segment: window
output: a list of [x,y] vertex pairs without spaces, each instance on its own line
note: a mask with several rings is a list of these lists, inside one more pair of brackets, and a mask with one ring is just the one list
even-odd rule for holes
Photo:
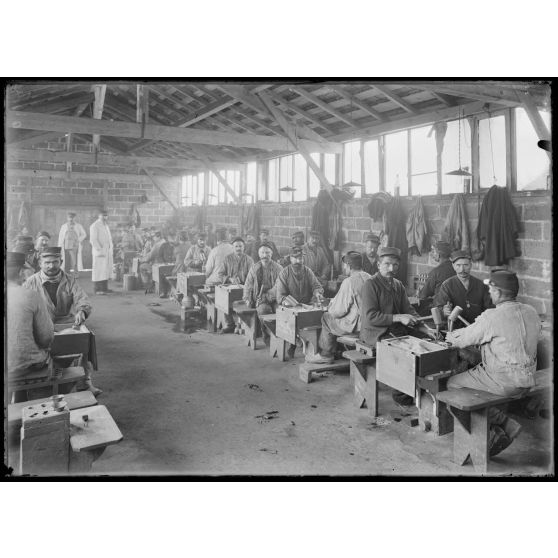
[[251,162],[246,165],[246,194],[251,194],[244,197],[247,203],[255,202],[257,193],[257,162]]
[[[515,136],[517,159],[517,190],[533,190],[548,189],[550,186],[550,159],[545,151],[538,147],[537,143],[539,139],[524,108],[515,109],[516,123],[516,132]],[[550,113],[539,111],[549,131],[550,129]]]
[[336,159],[335,154],[328,153],[324,155],[324,166],[323,171],[328,181],[333,185],[337,184],[336,175]]
[[199,205],[204,205],[205,191],[205,174],[202,172],[197,175],[197,197],[193,201]]
[[395,194],[395,187],[399,186],[401,196],[408,195],[408,181],[407,174],[408,170],[407,147],[407,131],[385,135],[385,141],[386,145],[385,149],[386,183],[386,193]]
[[217,178],[214,172],[209,172],[209,181],[208,204],[211,205],[218,205],[218,194],[220,186]]
[[361,168],[360,145],[360,141],[352,141],[344,144],[343,161],[343,183],[345,184],[351,181],[361,185]]
[[272,159],[268,161],[268,186],[267,199],[271,201],[278,201],[278,190],[279,186],[278,179],[278,172],[279,170],[278,159]]
[[180,201],[180,205],[183,206],[187,206],[187,176],[183,176],[182,179],[181,188]]
[[308,166],[304,157],[300,154],[296,154],[294,157],[294,176],[293,187],[296,189],[294,193],[294,201],[304,201],[307,199],[308,181]]
[[379,144],[378,140],[372,140],[364,143],[363,147],[364,155],[364,179],[365,193],[368,194],[379,192],[380,188],[379,157]]
[[[279,188],[293,187],[293,160],[292,156],[284,156],[279,159]],[[279,201],[284,202],[293,201],[293,192],[286,191],[286,192],[279,190]]]
[[479,172],[480,188],[490,188],[495,184],[501,186],[505,186],[507,182],[506,165],[506,141],[505,118],[502,114],[501,116],[485,118],[479,120]]
[[437,192],[437,173],[436,150],[436,142],[435,135],[432,125],[411,130],[411,191],[412,195],[435,195]]
[[[317,197],[318,193],[320,189],[320,182],[313,170],[309,168],[308,170],[309,174],[309,198]],[[320,167],[320,153],[314,153],[310,155],[311,157],[318,167]]]
[[[239,199],[240,191],[240,171],[234,171],[230,170],[226,172],[226,180],[227,184],[231,187],[235,194],[237,199]],[[226,195],[226,203],[231,203],[235,201],[232,196],[227,190]]]
[[471,172],[471,130],[469,121],[466,119],[461,119],[461,128],[458,120],[448,122],[442,155],[442,194],[457,193],[463,193],[465,180],[471,181],[471,177],[447,175],[448,172],[458,170],[460,164],[464,170]]

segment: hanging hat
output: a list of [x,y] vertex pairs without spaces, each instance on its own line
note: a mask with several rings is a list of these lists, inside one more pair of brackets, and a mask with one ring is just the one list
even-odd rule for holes
[[438,241],[436,244],[436,250],[443,256],[450,256],[452,249],[451,251],[451,246],[448,242],[442,241]]
[[515,295],[519,290],[519,282],[516,273],[505,270],[499,270],[495,271],[491,271],[490,278],[483,281],[485,285],[492,286],[513,292]]
[[353,268],[357,267],[358,268],[362,268],[362,257],[361,253],[354,251],[349,251],[343,256],[342,261],[346,264]]
[[25,262],[25,254],[20,252],[16,252],[12,251],[6,253],[6,266],[11,267],[22,267]]
[[450,258],[452,263],[453,263],[458,260],[463,258],[471,260],[472,259],[471,255],[467,252],[462,250],[456,250],[451,253],[451,257]]
[[57,246],[48,246],[39,254],[44,257],[50,256],[57,257],[61,257],[61,254],[62,248]]
[[380,240],[379,236],[373,233],[367,233],[364,237],[364,242],[370,241],[375,243],[379,245],[380,244]]
[[387,246],[385,247],[381,247],[378,251],[378,257],[388,256],[397,257],[395,258],[401,259],[401,250],[395,247],[391,247]]
[[299,257],[303,255],[303,251],[301,247],[297,246],[294,246],[290,248],[289,256]]

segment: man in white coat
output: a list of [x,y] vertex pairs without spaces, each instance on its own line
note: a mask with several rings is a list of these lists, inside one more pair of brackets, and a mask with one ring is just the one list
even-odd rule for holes
[[62,269],[67,273],[73,271],[77,277],[79,271],[83,270],[82,255],[82,244],[86,237],[86,233],[81,224],[75,221],[76,212],[67,212],[67,222],[63,224],[60,230],[58,240],[58,244],[62,249],[63,258],[62,263]]
[[108,280],[113,277],[113,245],[110,230],[107,224],[108,214],[107,210],[100,210],[98,219],[90,226],[90,240],[92,247],[92,280],[95,294],[103,295],[111,291],[108,288]]

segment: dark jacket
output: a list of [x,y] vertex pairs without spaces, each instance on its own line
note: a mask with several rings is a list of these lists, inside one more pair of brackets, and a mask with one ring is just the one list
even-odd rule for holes
[[377,258],[376,258],[372,261],[371,262],[369,258],[364,251],[361,255],[362,255],[362,260],[363,268],[362,266],[363,271],[367,272],[368,274],[373,275],[378,272],[378,267]]
[[400,323],[393,324],[393,314],[411,314],[418,317],[416,310],[410,305],[404,286],[401,281],[394,279],[391,285],[388,280],[382,277],[380,273],[376,273],[373,277],[365,282],[361,292],[362,303],[361,312],[361,326],[360,339],[365,343],[372,346],[387,333],[391,332],[395,335],[408,335],[408,330]]
[[406,231],[406,219],[400,199],[397,195],[386,211],[386,232],[388,239],[388,246],[396,247],[401,250],[401,256],[400,265],[396,276],[405,286],[407,283],[407,259],[408,249]]
[[419,196],[414,207],[409,214],[406,225],[406,231],[408,247],[411,253],[414,249],[419,256],[430,249],[430,241],[428,224],[425,218],[424,210],[421,197]]
[[450,205],[446,218],[444,233],[453,250],[460,250],[469,251],[471,247],[471,241],[465,199],[462,194],[455,194]]
[[497,266],[507,264],[509,259],[514,258],[520,255],[515,242],[518,235],[518,224],[515,210],[506,187],[499,187],[494,185],[487,193],[482,203],[477,231],[478,242],[484,243],[484,263],[488,266]]
[[425,299],[433,297],[437,294],[441,286],[445,280],[457,274],[456,273],[451,262],[446,260],[430,271],[424,285],[418,295],[419,299]]

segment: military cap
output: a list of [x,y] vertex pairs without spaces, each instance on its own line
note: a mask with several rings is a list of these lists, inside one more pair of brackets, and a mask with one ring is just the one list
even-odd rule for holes
[[374,242],[379,245],[380,244],[380,240],[379,236],[373,233],[367,233],[364,237],[364,242],[370,241]]
[[309,236],[317,237],[319,238],[321,236],[319,232],[314,230],[313,230],[309,232]]
[[57,246],[50,246],[45,248],[41,253],[40,251],[40,256],[46,257],[48,256],[61,257],[61,254],[62,248]]
[[39,231],[41,232],[37,233],[36,238],[45,237],[50,239],[51,237],[50,233],[49,233],[46,231]]
[[446,256],[450,256],[452,249],[451,251],[451,246],[448,242],[442,241],[438,241],[436,244],[436,249],[441,255]]
[[76,213],[72,211],[69,211],[67,214],[68,217],[76,217]]
[[463,250],[454,250],[451,254],[450,258],[452,263],[453,263],[458,260],[463,258],[471,260],[472,259],[471,255],[467,252]]
[[298,236],[302,236],[304,239],[304,232],[300,230],[296,231],[291,234],[291,238],[294,238]]
[[492,286],[512,292],[517,295],[519,288],[519,282],[516,273],[505,270],[499,270],[495,271],[491,271],[490,278],[483,281],[486,286]]
[[108,210],[104,208],[100,208],[98,211],[98,214],[101,215],[107,215],[108,217]]
[[395,257],[399,259],[401,258],[401,250],[395,247],[392,247],[387,246],[379,248],[378,253],[378,257],[389,256]]
[[11,251],[6,253],[6,265],[10,267],[21,267],[24,265],[26,258],[24,253]]
[[204,232],[197,232],[196,234],[196,238],[201,239],[205,239],[207,238],[207,234]]
[[245,242],[243,238],[239,236],[235,236],[231,241],[231,244],[237,242],[243,242],[241,243],[245,244]]
[[354,251],[349,251],[343,256],[342,261],[348,265],[352,268],[356,267],[361,269],[362,265],[362,257],[361,253]]
[[272,245],[267,242],[263,242],[259,245],[258,250],[263,247],[267,248],[271,250],[273,250]]
[[289,256],[293,256],[298,257],[303,255],[303,251],[301,247],[297,246],[294,246],[290,248]]

